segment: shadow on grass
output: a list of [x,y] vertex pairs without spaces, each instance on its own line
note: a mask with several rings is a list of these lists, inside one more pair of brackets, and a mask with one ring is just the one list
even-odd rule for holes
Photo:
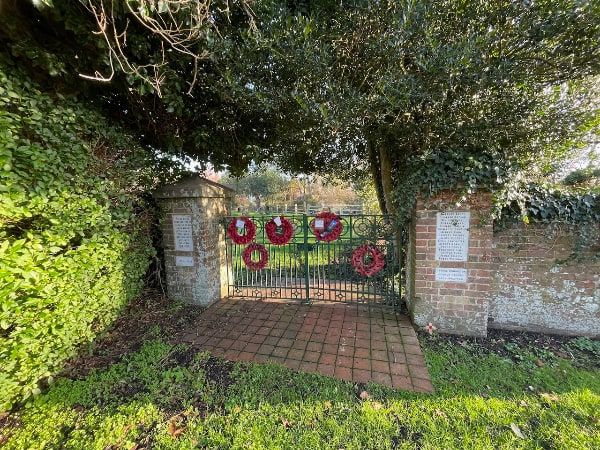
[[186,347],[155,340],[143,344],[139,351],[124,355],[120,361],[77,380],[61,379],[31,405],[11,417],[12,424],[2,429],[5,449],[50,448],[148,449],[153,448],[346,448],[594,448],[600,439],[597,414],[600,404],[598,373],[575,368],[566,361],[552,361],[542,367],[520,364],[492,355],[475,355],[467,350],[451,346],[447,350],[425,351],[431,374],[438,391],[435,395],[418,394],[372,385],[356,385],[315,374],[297,373],[278,365],[235,363]]

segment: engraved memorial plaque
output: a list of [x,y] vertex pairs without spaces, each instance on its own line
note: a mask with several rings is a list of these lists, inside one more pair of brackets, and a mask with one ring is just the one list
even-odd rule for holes
[[467,261],[469,241],[469,232],[470,212],[441,212],[437,214],[436,239],[436,251],[435,260],[440,261]]
[[176,256],[175,259],[176,266],[187,267],[193,267],[194,265],[194,258],[191,256]]
[[452,282],[467,283],[467,269],[455,268],[436,268],[435,273],[435,281]]
[[175,251],[193,251],[193,243],[192,232],[191,215],[172,215],[173,222],[173,226],[175,246]]

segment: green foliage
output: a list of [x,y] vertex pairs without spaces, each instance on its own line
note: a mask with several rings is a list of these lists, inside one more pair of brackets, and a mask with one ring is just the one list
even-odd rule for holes
[[395,205],[404,221],[418,191],[433,192],[448,188],[464,188],[466,194],[478,187],[495,187],[538,180],[598,127],[597,105],[598,43],[600,28],[594,18],[600,17],[598,5],[592,2],[501,2],[444,0],[434,2],[360,1],[289,4],[280,2],[262,2],[256,10],[259,33],[240,31],[242,45],[236,46],[229,64],[231,93],[246,108],[262,108],[287,120],[276,128],[272,154],[285,169],[308,172],[335,173],[339,176],[359,177],[370,171],[377,186],[378,195],[395,189]]
[[[10,417],[4,428],[3,448],[14,450],[37,448],[89,449],[146,447],[160,449],[205,448],[312,448],[335,449],[393,448],[462,449],[566,448],[595,449],[600,441],[598,418],[600,378],[597,372],[576,368],[574,363],[551,354],[506,342],[516,360],[483,351],[474,344],[437,343],[430,339],[423,343],[424,353],[437,392],[428,396],[373,385],[359,386],[316,374],[298,373],[278,365],[234,363],[182,346],[175,346],[158,341],[146,342],[138,352],[125,355],[117,363],[77,380],[61,379],[31,405]],[[366,400],[358,397],[364,388],[370,396]],[[543,368],[531,363],[540,358],[545,362]]]
[[593,340],[587,337],[578,337],[570,341],[571,346],[579,350],[588,352],[596,358],[600,359],[600,340]]
[[153,160],[132,138],[113,126],[91,107],[60,95],[44,93],[4,55],[0,55],[0,363],[3,369],[0,375],[0,410],[6,410],[14,403],[39,393],[41,384],[59,371],[63,362],[74,354],[80,345],[89,342],[117,316],[125,303],[138,294],[153,251],[148,233],[148,220],[140,196],[149,186],[154,165]]
[[575,170],[569,173],[563,180],[563,184],[568,186],[572,186],[584,183],[596,179],[600,179],[600,168],[588,167],[590,168]]

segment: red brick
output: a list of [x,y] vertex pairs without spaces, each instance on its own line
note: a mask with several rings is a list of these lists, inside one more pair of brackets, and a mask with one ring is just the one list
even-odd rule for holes
[[336,366],[335,369],[334,376],[337,378],[347,381],[351,381],[353,380],[352,373],[352,369],[348,367],[340,366]]
[[318,364],[317,369],[317,371],[326,376],[334,376],[335,371],[335,367],[334,365],[324,364]]
[[388,386],[392,386],[391,376],[389,373],[385,372],[379,372],[373,371],[372,374],[372,381],[378,384],[380,384]]
[[335,365],[337,357],[337,354],[323,353],[320,356],[319,361],[318,359],[319,364],[334,365]]
[[365,383],[370,382],[371,380],[371,370],[354,369],[352,372],[354,382]]
[[412,383],[410,377],[406,376],[392,374],[391,377],[392,382],[392,386],[396,389],[399,389],[408,390],[412,391],[413,389]]

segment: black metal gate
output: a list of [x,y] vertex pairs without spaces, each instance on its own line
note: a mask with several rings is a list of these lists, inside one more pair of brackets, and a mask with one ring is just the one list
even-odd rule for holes
[[[304,215],[285,216],[293,228],[291,240],[283,245],[275,245],[269,239],[264,227],[275,217],[263,215],[253,215],[248,218],[256,228],[255,238],[251,241],[260,245],[260,251],[247,251],[258,247],[254,246],[246,250],[246,262],[242,254],[249,244],[236,244],[232,239],[231,231],[236,223],[241,224],[238,217],[228,217],[225,222],[228,274],[228,296],[233,297],[248,297],[289,299],[307,302],[324,301],[377,304],[400,307],[402,295],[402,231],[396,228],[391,217],[382,215],[339,215],[342,231],[338,238],[330,242],[317,239],[314,229],[315,217]],[[365,248],[374,249],[383,267],[375,273],[362,274],[356,267],[356,259]],[[373,266],[370,260],[372,256],[368,251],[364,258],[366,267]],[[249,268],[254,263],[260,267]]]

